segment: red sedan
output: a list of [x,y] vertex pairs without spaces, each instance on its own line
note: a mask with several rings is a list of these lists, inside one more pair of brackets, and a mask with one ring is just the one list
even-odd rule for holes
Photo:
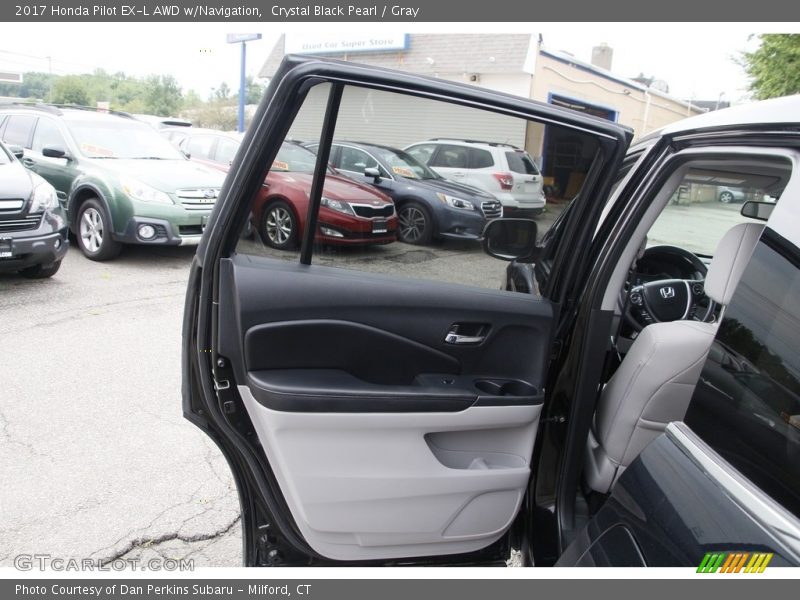
[[[316,157],[314,153],[294,143],[284,142],[265,180],[262,190],[254,202],[252,212],[253,222],[265,244],[278,249],[289,249],[297,247],[305,229],[309,199]],[[397,218],[393,202],[388,196],[370,186],[361,184],[330,170],[326,176],[315,241],[327,244],[350,244],[355,245],[384,244],[396,241]],[[185,128],[185,134],[178,145],[194,160],[227,171],[240,142],[238,137],[222,133]]]

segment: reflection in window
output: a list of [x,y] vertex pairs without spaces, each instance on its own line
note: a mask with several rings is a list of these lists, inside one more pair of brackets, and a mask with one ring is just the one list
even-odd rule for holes
[[800,289],[800,255],[796,248],[767,229],[742,278],[718,332],[716,341],[709,355],[686,418],[687,423],[707,442],[745,475],[795,514],[800,514],[800,355],[797,351],[800,340],[800,305],[797,300]]

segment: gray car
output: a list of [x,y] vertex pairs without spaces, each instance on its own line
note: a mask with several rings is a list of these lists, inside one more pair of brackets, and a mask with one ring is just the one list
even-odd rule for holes
[[747,199],[747,195],[743,189],[735,187],[718,186],[717,191],[717,197],[719,202],[726,204],[736,202],[743,202]]
[[[360,182],[368,182],[390,196],[395,203],[399,221],[398,236],[401,241],[412,244],[429,244],[434,238],[479,239],[487,220],[502,217],[503,209],[501,204],[492,194],[473,187],[446,180],[402,150],[383,145],[342,141],[332,144],[330,162],[336,169]],[[308,144],[308,148],[315,149],[318,144]]]
[[16,145],[10,148],[0,142],[0,273],[17,272],[28,278],[45,278],[53,276],[59,269],[68,247],[66,214],[52,185],[37,174],[24,167],[19,159],[23,158],[24,150]]

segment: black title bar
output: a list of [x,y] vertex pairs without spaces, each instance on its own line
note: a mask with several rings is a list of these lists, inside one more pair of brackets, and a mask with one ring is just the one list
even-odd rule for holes
[[[761,0],[756,3],[737,3],[726,0],[671,0],[667,2],[644,2],[640,0],[572,0],[568,3],[549,0],[403,0],[392,2],[317,0],[313,2],[294,1],[220,0],[208,2],[192,0],[166,0],[161,2],[126,0],[85,1],[77,0],[44,1],[40,0],[18,1],[0,4],[0,21],[39,22],[221,22],[229,21],[280,22],[541,22],[569,21],[578,22],[716,22],[788,22],[800,20],[800,5],[784,0]],[[676,26],[675,43],[680,41],[680,29]],[[709,29],[709,41],[717,34]]]

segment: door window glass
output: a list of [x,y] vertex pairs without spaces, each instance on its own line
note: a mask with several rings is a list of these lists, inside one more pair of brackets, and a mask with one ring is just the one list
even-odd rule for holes
[[47,118],[39,118],[34,134],[32,144],[32,151],[41,152],[43,147],[48,146],[57,146],[66,150],[66,146],[64,139],[55,122]]
[[4,134],[4,140],[7,144],[18,145],[24,147],[29,147],[30,134],[36,119],[36,117],[28,115],[13,115],[9,117]]
[[[494,153],[487,147],[477,148],[451,140],[479,139],[530,147],[532,154],[540,155],[547,139],[566,136],[562,127],[535,122],[508,115],[419,96],[355,86],[344,86],[332,135],[332,150],[329,159],[338,171],[328,171],[322,187],[319,210],[315,215],[309,201],[315,180],[313,172],[326,113],[329,106],[331,85],[311,88],[278,153],[254,204],[250,221],[254,235],[239,242],[239,250],[289,260],[309,261],[316,265],[423,280],[505,290],[507,263],[485,254],[480,239],[488,222],[505,214],[504,202],[517,202],[505,195],[502,201],[490,191],[447,178],[449,171],[438,172],[433,164],[446,164],[462,168],[492,164]],[[567,203],[555,201],[536,217],[540,240]],[[597,142],[591,135],[575,131],[570,136],[586,156],[597,156]],[[315,227],[308,259],[303,246],[310,222]],[[572,173],[572,192],[579,190],[584,174],[578,170]],[[307,171],[296,168],[296,156],[305,152]],[[379,177],[364,176],[364,170],[378,168]],[[287,159],[286,148],[291,143],[295,159]],[[423,160],[435,147],[430,166]]]
[[742,204],[748,200],[775,201],[768,190],[780,183],[780,179],[757,173],[748,174],[742,171],[734,175],[727,171],[698,168],[690,169],[673,193],[668,204],[648,233],[647,246],[666,245],[678,246],[701,256],[712,256],[720,239],[733,225],[743,222],[758,222],[741,215]]
[[800,250],[793,244],[767,229],[743,275],[731,303],[728,307],[705,365],[686,417],[687,424],[728,461],[760,488],[796,515],[800,516],[800,355],[797,351],[800,343]]
[[214,141],[214,137],[210,136],[197,136],[188,139],[186,143],[185,148],[192,158],[209,159],[211,158],[211,151]]
[[379,164],[365,152],[357,149],[346,146],[340,146],[340,157],[336,166],[340,169],[361,174],[367,168],[376,168]]
[[466,168],[468,164],[468,147],[449,145],[442,145],[437,154],[429,164],[432,167],[457,168]]
[[523,152],[515,151],[508,151],[505,153],[508,164],[509,170],[516,173],[532,175],[538,175],[539,171],[530,156]]
[[225,164],[228,164],[232,162],[239,148],[240,143],[236,141],[224,138],[219,138],[215,154],[215,161]]
[[475,169],[486,168],[494,166],[494,160],[491,153],[489,151],[475,148],[469,148],[469,167]]

